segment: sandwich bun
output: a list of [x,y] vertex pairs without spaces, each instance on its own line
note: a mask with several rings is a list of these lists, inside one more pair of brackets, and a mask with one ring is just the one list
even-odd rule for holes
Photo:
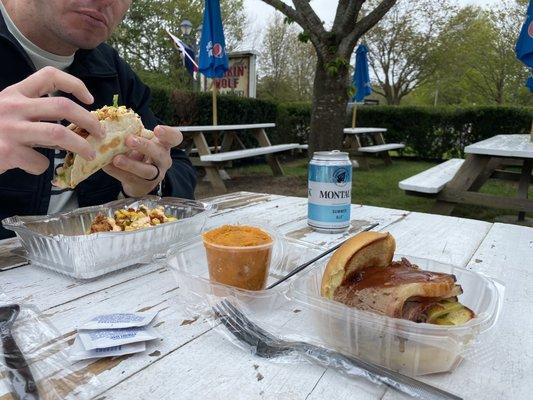
[[329,299],[333,299],[335,290],[340,286],[345,277],[360,269],[371,267],[388,267],[392,261],[396,246],[393,236],[387,232],[362,232],[349,239],[338,249],[334,253],[328,262],[322,278],[321,289],[321,295]]

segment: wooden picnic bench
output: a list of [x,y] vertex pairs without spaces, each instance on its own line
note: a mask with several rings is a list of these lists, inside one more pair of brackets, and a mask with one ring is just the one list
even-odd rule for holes
[[[190,136],[192,141],[186,151],[189,155],[193,165],[203,167],[206,172],[207,179],[216,190],[223,192],[228,191],[222,179],[229,179],[229,175],[222,169],[227,163],[235,160],[264,155],[274,175],[279,176],[284,174],[281,164],[274,154],[299,148],[300,144],[296,143],[291,143],[272,145],[264,129],[276,127],[274,123],[262,123],[258,124],[223,125],[209,126],[176,126],[185,136]],[[241,135],[249,131],[260,147],[246,148]],[[209,146],[205,134],[219,134],[222,133],[221,145]],[[240,146],[239,150],[231,150],[234,145]]]
[[[15,239],[0,241],[0,283],[5,301],[36,307],[56,329],[57,342],[67,347],[73,342],[76,327],[92,316],[111,312],[160,311],[154,324],[160,339],[149,342],[146,351],[128,356],[84,361],[71,364],[70,382],[81,388],[88,383],[81,378],[93,373],[98,380],[95,390],[87,398],[104,400],[176,399],[295,400],[380,400],[398,400],[407,398],[384,385],[373,384],[363,379],[347,379],[334,370],[306,363],[281,363],[254,356],[231,343],[201,315],[192,317],[178,300],[186,289],[177,286],[171,271],[160,262],[141,265],[86,282],[79,282],[32,265],[17,255],[21,243]],[[467,268],[500,279],[507,286],[500,321],[479,363],[466,359],[452,372],[425,376],[420,379],[454,393],[465,399],[498,400],[502,399],[525,400],[531,398],[531,358],[533,321],[528,312],[533,306],[533,282],[529,260],[533,259],[532,228],[355,204],[351,208],[352,225],[348,233],[326,234],[311,231],[307,225],[307,199],[257,193],[240,192],[209,199],[218,205],[218,210],[210,219],[210,225],[215,226],[256,217],[275,227],[286,237],[329,248],[373,223],[380,223],[376,230],[391,232],[396,239],[398,254],[426,258]],[[61,364],[49,363],[42,373],[53,378],[64,376]],[[0,400],[11,400],[6,378],[0,381]],[[286,318],[289,326],[291,316],[302,315],[301,309],[295,307]],[[7,378],[6,367],[0,367],[0,373]],[[309,324],[317,323],[310,317]]]
[[[399,183],[399,187],[404,190],[410,195],[433,197],[437,200],[431,211],[442,214],[451,214],[456,204],[468,204],[519,211],[517,220],[524,221],[526,212],[533,212],[533,199],[528,199],[528,189],[532,179],[533,155],[533,143],[530,142],[530,135],[499,135],[470,145],[465,148],[466,159],[452,159],[404,180]],[[480,189],[490,178],[511,181],[519,181],[517,194],[515,198],[479,193]],[[509,171],[504,168],[509,165],[521,166],[521,172]]]
[[[344,134],[344,147],[349,153],[355,157],[362,168],[368,169],[369,167],[368,156],[377,155],[382,158],[386,165],[392,164],[392,160],[388,151],[404,149],[405,145],[401,143],[386,143],[383,134],[388,130],[384,128],[359,127],[355,128],[346,128],[343,130]],[[362,146],[360,135],[371,135],[373,140],[374,145]]]

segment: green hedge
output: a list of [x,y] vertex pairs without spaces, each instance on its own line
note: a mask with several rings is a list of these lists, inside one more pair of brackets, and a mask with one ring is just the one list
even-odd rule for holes
[[440,159],[452,157],[462,157],[465,145],[499,134],[520,134],[529,133],[533,116],[531,109],[516,107],[496,107],[486,106],[461,108],[449,107],[418,107],[362,106],[358,112],[358,126],[377,126],[387,128],[386,138],[387,142],[402,142],[406,144],[406,153],[423,158],[429,158]]
[[[491,107],[487,106],[460,108],[450,107],[372,106],[359,106],[357,113],[357,126],[370,126],[387,128],[386,138],[387,142],[402,142],[406,144],[405,154],[424,158],[439,159],[463,156],[463,150],[466,145],[498,134],[523,134],[529,132],[533,115],[532,109],[517,107]],[[221,95],[218,98],[218,124],[231,124],[275,122],[278,127],[268,133],[273,144],[293,142],[306,143],[308,138],[311,107],[309,103],[282,103],[278,104],[268,101]],[[178,91],[172,92],[157,88],[153,93],[152,108],[158,116],[171,125],[208,125],[212,123],[211,94]],[[347,114],[346,127],[351,125],[351,116]]]
[[[212,97],[210,93],[197,93],[185,91],[176,91],[170,92],[163,89],[153,89],[151,106],[155,113],[168,124],[175,125],[212,125]],[[219,124],[234,124],[275,122],[277,113],[277,106],[273,102],[227,95],[218,95],[217,100],[217,115]]]

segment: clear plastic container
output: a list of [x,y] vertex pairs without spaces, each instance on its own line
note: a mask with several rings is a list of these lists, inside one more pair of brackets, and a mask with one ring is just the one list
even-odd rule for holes
[[[320,294],[321,282],[326,260],[296,278],[291,285],[290,296],[304,309],[310,312],[313,318],[302,333],[322,342],[326,346],[337,350],[412,376],[455,370],[463,358],[468,358],[473,361],[481,361],[491,350],[489,340],[499,319],[504,297],[504,288],[502,284],[475,272],[431,260],[405,256],[410,261],[425,270],[454,274],[463,289],[463,294],[459,296],[459,301],[474,311],[476,318],[461,326],[441,326],[387,317],[349,307],[341,303],[323,298]],[[394,259],[399,259],[403,255],[396,255]]]
[[[259,244],[248,246],[228,246],[213,242],[204,235],[203,241],[206,252],[209,270],[209,275],[211,280],[231,286],[249,290],[261,290],[265,289],[270,266],[272,258],[272,250],[278,239],[260,228],[260,233],[264,236]],[[233,225],[230,231],[238,231],[242,235],[242,229],[250,227],[247,225]],[[215,229],[216,233],[221,231]],[[229,231],[224,229],[226,233]]]
[[[131,198],[119,200],[98,206],[82,208],[74,211],[47,216],[16,216],[5,219],[1,222],[5,228],[15,231],[19,237],[25,251],[22,255],[35,265],[56,271],[76,279],[91,279],[139,263],[151,261],[154,256],[163,255],[171,245],[189,240],[201,232],[209,215],[216,211],[216,206],[206,203],[176,198],[162,198],[155,196],[146,196],[138,199]],[[104,232],[87,234],[93,219],[99,214],[110,216],[119,209],[139,206],[141,203],[150,208],[162,206],[166,214],[178,218],[178,220],[134,231],[124,232]]]
[[[180,298],[191,314],[209,313],[214,302],[223,297],[232,297],[237,298],[248,304],[256,304],[259,310],[271,311],[287,300],[284,293],[288,292],[288,283],[290,279],[271,290],[264,290],[254,291],[241,289],[211,281],[209,277],[209,271],[206,251],[201,236],[185,244],[174,246],[168,251],[164,262],[172,271],[179,287],[182,289],[183,294]],[[323,249],[318,246],[314,246],[295,240],[275,240],[266,285],[274,283],[293,269],[319,254]],[[266,231],[274,238],[278,238],[279,234],[273,229],[263,225],[259,226],[251,223],[252,226],[257,226]]]
[[[223,298],[231,299],[251,319],[265,330],[281,338],[318,344],[409,375],[415,376],[454,370],[464,358],[476,363],[488,362],[493,354],[492,341],[496,333],[504,296],[504,287],[501,283],[476,272],[431,260],[404,256],[422,269],[454,274],[465,292],[458,299],[476,313],[476,318],[461,326],[441,326],[393,318],[358,310],[321,297],[320,290],[322,275],[329,255],[272,290],[248,291],[216,283],[210,281],[205,250],[201,239],[197,238],[192,242],[172,248],[167,254],[166,263],[172,270],[180,288],[184,289],[180,298],[191,315],[211,314],[212,307]],[[292,239],[284,239],[285,246],[283,250],[275,248],[267,285],[274,282],[293,269],[323,252],[324,248]],[[220,326],[218,330],[236,345],[244,349],[249,350]],[[292,362],[292,359],[273,359],[280,362]],[[403,256],[396,255],[395,260]]]

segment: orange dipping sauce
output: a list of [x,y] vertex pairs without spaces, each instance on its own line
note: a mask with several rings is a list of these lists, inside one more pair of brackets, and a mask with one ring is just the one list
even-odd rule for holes
[[220,227],[207,232],[202,235],[208,261],[209,275],[212,281],[248,290],[260,290],[265,288],[270,265],[273,242],[273,238],[266,232],[256,227],[241,225],[224,225]]

